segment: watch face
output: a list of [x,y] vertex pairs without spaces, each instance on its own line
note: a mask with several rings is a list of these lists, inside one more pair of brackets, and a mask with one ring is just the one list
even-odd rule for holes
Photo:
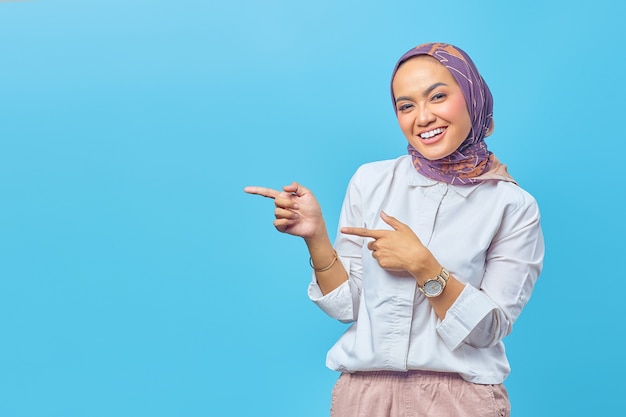
[[425,282],[423,288],[425,295],[432,297],[438,295],[442,292],[443,288],[442,284],[437,280],[433,279]]

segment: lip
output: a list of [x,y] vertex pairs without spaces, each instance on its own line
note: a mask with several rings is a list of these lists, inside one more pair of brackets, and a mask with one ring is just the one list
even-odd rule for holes
[[[445,128],[443,132],[439,134],[427,139],[423,139],[420,135],[420,134],[425,132],[419,132],[421,133],[417,134],[417,138],[421,143],[428,144],[433,144],[438,142],[442,140],[446,134],[448,129],[448,127],[443,127],[441,128]],[[430,131],[434,129],[432,129],[427,130]]]

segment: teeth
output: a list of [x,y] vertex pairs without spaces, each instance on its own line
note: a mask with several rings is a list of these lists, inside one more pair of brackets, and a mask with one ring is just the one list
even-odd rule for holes
[[419,135],[421,138],[426,139],[430,138],[438,134],[442,133],[445,129],[443,128],[437,128],[433,130],[428,132],[425,132]]

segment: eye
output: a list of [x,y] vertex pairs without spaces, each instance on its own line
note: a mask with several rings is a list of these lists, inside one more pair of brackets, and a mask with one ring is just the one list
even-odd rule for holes
[[440,101],[446,98],[446,94],[441,92],[437,93],[436,93],[431,97],[431,101]]
[[402,103],[397,106],[397,110],[401,112],[406,111],[413,107],[414,106],[410,103]]

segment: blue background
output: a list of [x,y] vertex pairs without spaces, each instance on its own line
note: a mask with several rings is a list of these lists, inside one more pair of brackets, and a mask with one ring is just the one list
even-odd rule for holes
[[623,242],[624,228],[624,113],[623,12],[615,1],[558,2],[317,0],[313,2],[230,0],[40,1],[0,2],[0,417],[223,416],[317,417],[327,415],[336,374],[324,367],[325,353],[345,328],[319,311],[305,296],[310,274],[304,243],[274,231],[271,201],[242,193],[245,185],[279,187],[296,179],[313,190],[322,203],[332,237],[349,176],[360,164],[405,154],[405,142],[395,122],[389,96],[389,76],[396,59],[409,48],[423,42],[440,41],[457,44],[472,56],[494,93],[496,130],[487,143],[520,182],[540,203],[547,246],[546,266],[531,300],[506,342],[513,370],[507,382],[515,417],[617,415],[622,408],[624,361]]

